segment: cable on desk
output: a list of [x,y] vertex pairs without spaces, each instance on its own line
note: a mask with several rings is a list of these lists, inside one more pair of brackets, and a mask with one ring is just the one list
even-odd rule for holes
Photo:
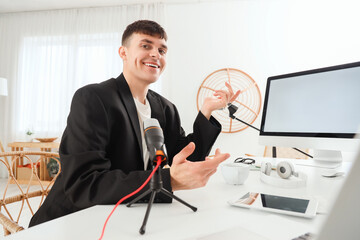
[[133,192],[122,198],[117,202],[115,206],[111,212],[108,216],[104,224],[101,235],[99,239],[100,240],[103,238],[106,226],[108,221],[115,210],[121,203],[122,202],[128,198],[134,195],[144,188],[144,187],[150,180],[160,165],[161,163],[161,158],[158,158],[157,160],[157,164],[149,176],[146,180],[138,189]]

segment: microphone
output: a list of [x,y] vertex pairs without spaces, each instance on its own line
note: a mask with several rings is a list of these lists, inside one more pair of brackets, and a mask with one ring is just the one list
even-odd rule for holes
[[[197,208],[187,203],[167,190],[163,186],[162,176],[161,171],[162,167],[158,167],[157,163],[161,160],[161,165],[166,164],[167,159],[165,146],[163,132],[157,119],[151,118],[143,121],[144,135],[145,139],[149,153],[150,159],[153,163],[153,171],[150,176],[152,176],[150,180],[149,189],[142,193],[131,201],[127,206],[128,207],[137,202],[150,193],[150,200],[148,200],[148,205],[142,225],[139,231],[141,235],[145,233],[146,226],[150,212],[152,206],[156,196],[156,194],[161,193],[180,202],[181,203],[190,208],[195,212]],[[148,178],[142,186],[146,185],[149,180]],[[133,193],[138,192],[140,188],[134,192]]]
[[150,118],[145,120],[143,124],[145,141],[147,146],[148,152],[149,150],[150,160],[152,161],[153,165],[157,165],[156,164],[158,157],[161,157],[161,164],[162,166],[166,165],[167,161],[167,157],[166,148],[164,143],[164,139],[163,132],[157,119],[153,118]]
[[231,103],[228,103],[229,117],[233,119],[235,119],[244,124],[258,131],[259,131],[261,130],[257,128],[246,122],[245,122],[242,120],[236,117],[234,114],[238,109],[239,108]]
[[[260,129],[259,129],[248,123],[238,118],[234,115],[235,113],[238,109],[238,107],[231,103],[228,103],[229,117],[233,119],[237,120],[242,123],[260,132]],[[311,158],[313,158],[314,157],[309,154],[308,154],[297,148],[292,148],[295,150]],[[276,158],[276,147],[274,147],[272,148],[273,158]]]

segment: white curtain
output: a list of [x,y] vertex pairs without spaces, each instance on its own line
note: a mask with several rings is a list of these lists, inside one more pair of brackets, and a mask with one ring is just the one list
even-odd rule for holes
[[[164,8],[162,4],[141,4],[112,7],[79,9],[6,14],[0,15],[0,77],[8,78],[9,88],[9,96],[2,98],[0,114],[0,139],[5,146],[9,142],[25,139],[27,129],[35,132],[34,137],[60,137],[66,125],[66,119],[68,115],[72,97],[75,91],[82,86],[92,83],[100,82],[119,75],[122,70],[122,62],[118,54],[118,49],[121,44],[121,36],[126,26],[136,20],[143,19],[151,19],[163,24]],[[5,175],[5,171],[0,169],[0,177]],[[158,82],[157,91],[161,87]]]

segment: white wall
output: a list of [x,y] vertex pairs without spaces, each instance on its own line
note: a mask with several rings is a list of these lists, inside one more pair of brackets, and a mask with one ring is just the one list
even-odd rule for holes
[[[358,28],[360,21],[360,4],[355,1],[300,1],[251,0],[247,1],[231,1],[211,3],[183,4],[171,4],[166,6],[165,27],[169,36],[168,66],[163,78],[164,89],[163,94],[177,105],[182,119],[183,126],[187,132],[192,131],[192,123],[197,113],[196,104],[196,96],[198,88],[207,75],[218,69],[226,67],[237,68],[246,72],[258,83],[263,94],[268,76],[358,61],[360,60],[360,34]],[[231,152],[233,157],[246,153],[263,155],[263,147],[258,145],[258,133],[254,130],[249,128],[241,132],[230,134],[221,134],[215,146],[220,147],[222,151]],[[253,124],[259,128],[261,115]]]
[[[231,67],[243,70],[257,81],[263,94],[267,77],[273,75],[351,62],[360,61],[360,34],[358,28],[360,21],[360,5],[359,1],[353,0],[322,1],[318,0],[309,1],[305,0],[256,0],[220,1],[214,2],[190,3],[178,4],[170,3],[165,5],[166,16],[163,24],[169,35],[169,44],[168,66],[163,77],[164,86],[163,94],[177,105],[182,118],[183,126],[187,132],[192,131],[192,123],[197,113],[196,104],[196,94],[201,83],[207,75],[220,68]],[[263,147],[258,146],[257,132],[251,128],[234,134],[222,134],[215,145],[228,152],[232,152],[234,156],[245,153],[262,154]],[[6,118],[3,107],[8,98],[0,97],[0,138],[4,137],[3,125]],[[260,122],[260,116],[253,124],[259,128]],[[7,70],[7,62],[3,62],[1,66]]]

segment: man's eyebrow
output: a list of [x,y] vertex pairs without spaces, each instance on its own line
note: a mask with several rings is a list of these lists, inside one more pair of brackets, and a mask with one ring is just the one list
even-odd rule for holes
[[[145,42],[150,44],[154,44],[155,43],[150,40],[146,39],[143,39],[139,42]],[[169,48],[165,45],[163,44],[162,44],[161,43],[161,47],[167,49]]]

